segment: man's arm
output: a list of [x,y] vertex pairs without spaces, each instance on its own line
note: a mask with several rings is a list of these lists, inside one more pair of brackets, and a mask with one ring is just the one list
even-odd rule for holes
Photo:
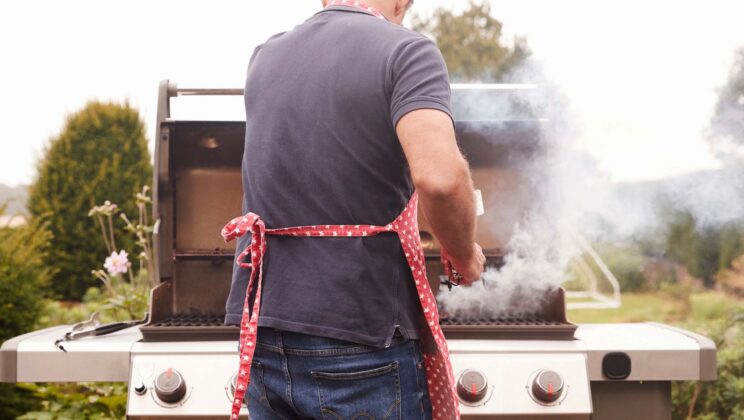
[[485,260],[481,248],[474,242],[476,225],[472,181],[467,163],[461,154],[457,145],[452,120],[445,112],[432,109],[420,109],[408,113],[399,120],[396,129],[401,144],[409,165],[414,184],[418,192],[422,210],[431,227],[432,231],[451,258],[454,268],[463,275],[468,283],[480,278]]

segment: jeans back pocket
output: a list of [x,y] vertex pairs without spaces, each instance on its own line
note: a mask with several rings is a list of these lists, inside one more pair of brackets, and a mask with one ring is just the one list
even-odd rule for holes
[[400,388],[399,365],[397,361],[384,366],[360,371],[348,372],[311,372],[317,385],[320,401],[320,406],[324,420],[395,420],[400,419],[401,392]]

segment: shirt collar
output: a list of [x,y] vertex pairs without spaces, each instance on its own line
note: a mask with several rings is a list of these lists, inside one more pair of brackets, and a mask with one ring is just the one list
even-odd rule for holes
[[340,6],[347,8],[351,8],[371,15],[383,20],[387,20],[384,15],[364,2],[359,0],[330,0],[327,5],[325,9],[334,8]]

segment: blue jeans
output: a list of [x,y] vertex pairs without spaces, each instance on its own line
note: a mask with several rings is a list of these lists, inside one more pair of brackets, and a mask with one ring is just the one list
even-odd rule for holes
[[252,420],[283,419],[352,419],[356,420],[411,419],[431,419],[431,410],[419,341],[406,341],[396,337],[390,347],[379,349],[339,340],[295,333],[260,327],[248,394],[250,416]]

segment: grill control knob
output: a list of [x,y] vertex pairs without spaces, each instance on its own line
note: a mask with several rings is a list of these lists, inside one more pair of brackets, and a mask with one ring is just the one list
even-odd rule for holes
[[170,368],[156,376],[154,387],[155,393],[160,400],[167,403],[177,403],[183,399],[187,391],[186,384],[181,374],[174,369]]
[[562,395],[564,388],[563,379],[559,374],[551,370],[542,370],[537,373],[532,384],[531,390],[534,397],[539,401],[545,403],[552,403],[558,400]]
[[470,403],[475,403],[481,401],[487,394],[488,384],[486,376],[482,373],[475,370],[467,369],[461,373],[457,381],[457,394],[462,401]]
[[134,392],[138,395],[143,395],[146,393],[147,389],[147,388],[143,382],[139,382],[135,384],[134,388]]

